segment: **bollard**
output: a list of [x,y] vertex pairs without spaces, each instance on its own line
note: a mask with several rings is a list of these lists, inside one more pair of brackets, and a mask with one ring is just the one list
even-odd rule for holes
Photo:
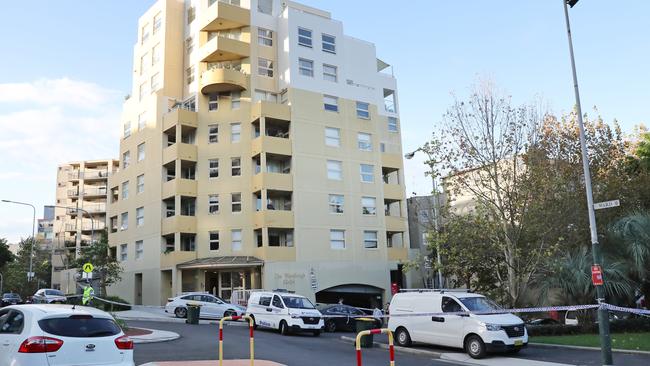
[[380,328],[382,329],[378,329],[366,330],[362,331],[357,334],[355,345],[357,357],[357,366],[362,366],[362,358],[360,342],[361,338],[365,335],[376,334],[387,334],[389,342],[389,356],[390,366],[395,366],[394,356],[394,352],[393,337],[392,333],[389,329],[385,328]]
[[249,340],[250,348],[250,365],[254,366],[254,332],[253,334],[254,323],[253,319],[249,316],[233,316],[223,317],[219,322],[219,366],[222,366],[223,362],[223,325],[224,321],[236,321],[242,319],[247,319],[249,322],[249,330],[250,342]]

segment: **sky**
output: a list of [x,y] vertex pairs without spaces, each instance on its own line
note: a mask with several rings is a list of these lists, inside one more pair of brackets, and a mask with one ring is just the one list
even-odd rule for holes
[[[37,208],[37,218],[42,216],[43,205],[55,203],[56,165],[66,161],[118,157],[121,104],[131,85],[133,45],[137,36],[137,19],[155,1],[149,0],[73,1],[42,1],[6,1],[0,14],[1,48],[0,71],[0,198],[33,203]],[[378,57],[392,65],[397,79],[404,153],[422,145],[439,126],[443,114],[456,96],[464,99],[478,79],[490,79],[511,96],[514,103],[519,105],[542,97],[552,113],[561,114],[573,109],[574,100],[562,0],[471,0],[457,1],[427,0],[399,1],[377,0],[300,0],[305,4],[332,12],[333,18],[343,22],[346,34],[376,43]],[[591,115],[600,114],[607,123],[616,119],[628,133],[639,123],[647,123],[650,98],[650,0],[582,0],[570,11],[583,110]],[[0,236],[14,242],[31,234],[31,208],[0,203]],[[422,155],[404,162],[407,195],[431,193],[430,180],[423,175]]]

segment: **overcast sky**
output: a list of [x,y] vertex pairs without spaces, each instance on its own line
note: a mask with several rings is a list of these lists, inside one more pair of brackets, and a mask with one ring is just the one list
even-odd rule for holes
[[[0,198],[30,202],[38,207],[37,217],[42,217],[42,205],[54,204],[56,165],[64,161],[117,157],[122,97],[130,92],[132,51],[137,35],[137,18],[154,2],[130,0],[93,1],[64,1],[12,1],[4,3],[0,19],[2,52],[0,63]],[[477,78],[489,78],[512,95],[516,104],[542,97],[557,114],[570,110],[574,103],[564,19],[561,0],[470,0],[458,1],[302,0],[305,4],[330,11],[334,18],[343,21],[346,34],[376,43],[379,57],[392,65],[398,81],[404,152],[419,147],[435,129],[454,94],[463,97]],[[594,105],[607,122],[617,118],[627,132],[635,125],[647,121],[650,102],[650,1],[581,0],[571,13],[578,70],[584,111],[594,115]],[[0,203],[0,236],[14,242],[31,234],[31,208]],[[428,194],[431,189],[420,158],[405,162],[407,193]]]

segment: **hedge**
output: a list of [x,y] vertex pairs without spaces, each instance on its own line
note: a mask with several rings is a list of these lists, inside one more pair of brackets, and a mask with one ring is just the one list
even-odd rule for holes
[[[558,324],[556,325],[528,325],[527,328],[529,336],[555,336],[581,334],[593,334],[598,333],[598,325],[594,323],[585,325],[571,326]],[[614,320],[610,321],[610,330],[612,333],[633,332],[646,332],[650,331],[650,318],[632,318],[628,319]]]
[[[97,299],[92,299],[90,306],[94,307],[101,310],[109,312],[129,310],[131,309],[131,306],[118,305],[107,303]],[[101,298],[111,301],[127,304],[129,303],[127,301],[117,296],[105,296]],[[72,297],[67,300],[67,304],[82,305],[82,297]]]

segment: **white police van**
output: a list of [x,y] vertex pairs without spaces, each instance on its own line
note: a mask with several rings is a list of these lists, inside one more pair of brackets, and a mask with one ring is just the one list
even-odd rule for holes
[[309,299],[303,296],[281,290],[267,291],[260,290],[251,293],[247,304],[246,314],[253,318],[255,327],[263,327],[267,328],[278,329],[282,335],[286,335],[293,331],[302,332],[310,332],[315,336],[319,336],[324,327],[324,321],[321,314],[314,306]]
[[[461,290],[425,290],[408,290],[395,294],[390,302],[388,328],[394,332],[397,344],[401,346],[410,346],[412,342],[418,342],[464,349],[473,358],[482,358],[489,352],[497,352],[501,351],[518,352],[528,344],[528,336],[523,320],[512,314],[498,311],[500,307],[482,295]],[[497,313],[484,315],[468,314],[443,315],[446,313],[454,313],[467,311],[481,312],[486,311],[497,311]],[[417,313],[442,313],[436,316],[416,316]]]

